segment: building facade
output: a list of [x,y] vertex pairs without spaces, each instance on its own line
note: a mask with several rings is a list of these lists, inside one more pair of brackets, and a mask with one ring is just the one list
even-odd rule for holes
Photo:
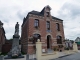
[[2,52],[2,45],[5,44],[5,38],[6,40],[5,32],[3,26],[3,24],[0,20],[0,52]]
[[75,40],[75,41],[77,44],[78,50],[80,50],[80,37],[77,37]]
[[64,38],[65,40],[64,33],[63,24],[63,20],[60,19],[51,15],[51,7],[49,6],[45,6],[42,10],[41,12],[36,11],[32,11],[28,13],[26,17],[24,17],[23,22],[21,28],[22,29],[21,34],[21,39],[22,51],[26,53],[28,52],[30,54],[35,52],[36,48],[35,49],[35,44],[38,38],[39,40],[40,38],[40,40],[42,43],[42,49],[46,50],[45,51],[46,53],[48,48],[49,49],[55,50],[55,49],[59,51],[65,50],[64,49]]
[[74,41],[73,40],[65,39],[65,50],[73,50],[73,45]]

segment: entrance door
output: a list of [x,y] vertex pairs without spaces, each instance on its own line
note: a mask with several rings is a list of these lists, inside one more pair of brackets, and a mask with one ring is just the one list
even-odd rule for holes
[[47,49],[50,49],[51,47],[51,36],[49,34],[47,37]]

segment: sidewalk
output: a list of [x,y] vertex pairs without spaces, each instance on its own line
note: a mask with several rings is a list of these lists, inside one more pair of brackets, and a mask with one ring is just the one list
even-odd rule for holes
[[[59,52],[59,57],[58,58],[62,58],[76,53],[80,53],[80,51],[69,54],[65,54],[65,52]],[[49,60],[55,60],[54,58]],[[56,59],[58,59],[56,58]]]
[[[67,54],[65,53],[65,51],[64,52],[58,52],[58,54],[59,55],[58,58],[62,58],[62,57],[65,57],[74,54],[75,53]],[[18,59],[4,59],[4,60],[26,60],[26,55],[24,55],[24,58],[18,58]],[[36,58],[36,54],[33,55],[29,55],[29,59],[32,60],[33,58]],[[54,58],[49,60],[53,60]],[[78,51],[80,53],[80,51]],[[75,52],[76,53],[76,52]]]

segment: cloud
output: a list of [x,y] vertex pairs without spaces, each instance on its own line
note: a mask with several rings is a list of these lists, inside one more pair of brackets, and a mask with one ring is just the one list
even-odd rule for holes
[[[79,26],[80,28],[80,7],[79,9],[80,4],[76,4],[77,3],[79,2],[75,1],[75,4],[72,2],[66,2],[61,8],[58,13],[58,17],[64,20],[64,27],[65,37],[70,39],[73,40],[71,39],[75,40],[77,38],[75,37],[80,37],[80,31],[79,33],[80,29]],[[75,0],[73,0],[73,1],[74,1]]]
[[6,32],[6,36],[9,40],[10,37],[11,39],[14,33],[15,27],[16,22],[19,22],[20,26],[20,33],[18,34],[21,34],[21,25],[23,21],[23,19],[26,15],[27,17],[27,13],[33,10],[40,11],[45,7],[43,6],[50,5],[52,9],[51,11],[51,14],[54,16],[56,16],[64,20],[64,27],[65,37],[70,39],[74,39],[78,36],[80,36],[79,32],[80,28],[79,30],[80,25],[79,22],[80,24],[79,18],[80,20],[79,15],[80,17],[80,7],[79,9],[80,4],[80,0],[0,0],[0,19],[4,24],[4,28]]

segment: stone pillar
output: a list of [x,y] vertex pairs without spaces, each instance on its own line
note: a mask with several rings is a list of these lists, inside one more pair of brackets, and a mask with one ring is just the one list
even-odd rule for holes
[[76,43],[74,41],[73,46],[73,51],[74,51],[78,52],[78,48]]
[[38,42],[36,42],[36,54],[37,60],[41,60],[42,50],[42,44],[38,38]]

